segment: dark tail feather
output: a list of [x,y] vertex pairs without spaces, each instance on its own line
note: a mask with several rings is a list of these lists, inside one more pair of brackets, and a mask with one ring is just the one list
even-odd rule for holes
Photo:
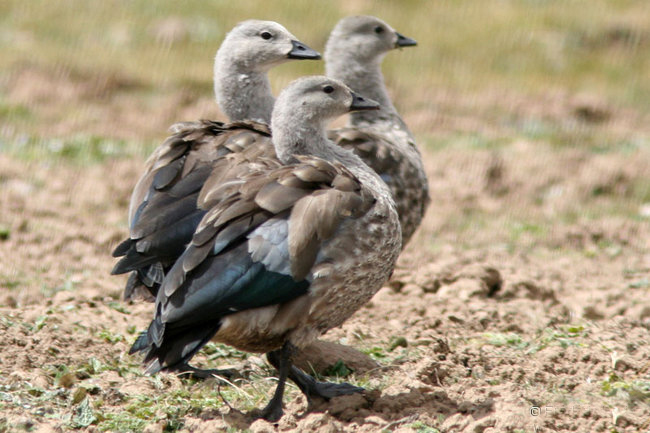
[[112,275],[121,274],[131,271],[137,270],[143,267],[154,264],[160,260],[158,257],[145,255],[139,253],[132,248],[124,257],[122,257],[114,267],[111,272]]
[[116,247],[112,253],[113,258],[114,257],[120,257],[126,255],[127,253],[130,249],[134,241],[133,240],[129,238],[122,242]]
[[129,351],[129,354],[133,354],[140,351],[150,348],[160,347],[161,346],[166,326],[161,320],[158,315],[150,324],[147,330],[141,333],[134,343]]
[[124,294],[123,296],[125,301],[130,301],[136,299],[142,299],[149,302],[154,302],[160,285],[159,284],[143,277],[140,271],[133,271],[130,275],[125,286]]
[[123,299],[126,301],[133,299],[136,295],[136,293],[141,293],[142,287],[141,289],[142,284],[138,276],[138,272],[132,272],[129,277],[126,284],[124,291]]
[[[175,365],[187,363],[214,335],[219,329],[220,325],[216,325],[212,324],[205,324],[203,328],[195,327],[181,331],[167,331],[159,347],[153,344],[149,344],[149,350],[143,362],[147,364],[146,373],[151,374],[155,373],[163,369],[173,368]],[[142,336],[135,340],[137,344]],[[150,336],[145,337],[149,342]]]
[[136,353],[144,350],[150,346],[150,342],[149,338],[148,331],[142,331],[130,349],[128,353],[130,356]]
[[151,292],[155,297],[157,291],[157,287],[161,284],[163,280],[165,275],[165,271],[162,263],[158,262],[153,264],[146,269],[146,277],[144,281],[147,287],[152,288],[156,287],[156,290]]

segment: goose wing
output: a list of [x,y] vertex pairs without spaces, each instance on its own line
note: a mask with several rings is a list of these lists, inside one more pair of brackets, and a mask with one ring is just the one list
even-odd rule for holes
[[131,298],[138,287],[143,285],[154,297],[166,270],[184,250],[205,212],[197,207],[196,203],[201,188],[212,172],[214,161],[221,156],[242,151],[251,146],[273,152],[268,126],[252,122],[237,122],[229,124],[204,120],[177,124],[172,127],[175,133],[156,149],[149,159],[144,173],[137,184],[132,195],[129,213],[130,237],[114,249],[113,256],[122,258],[113,269],[113,275],[133,271],[124,293],[125,300]]
[[145,361],[151,361],[149,372],[187,360],[218,331],[222,318],[237,312],[287,302],[308,293],[313,276],[311,272],[323,243],[335,236],[346,219],[362,217],[376,203],[373,195],[342,165],[313,157],[300,157],[300,163],[282,167],[277,160],[258,158],[253,165],[240,155],[234,154],[224,158],[237,161],[223,162],[235,176],[224,176],[221,172],[207,180],[198,203],[207,212],[198,226],[190,244],[165,277],[156,299],[156,317],[132,347],[131,352],[147,350]]

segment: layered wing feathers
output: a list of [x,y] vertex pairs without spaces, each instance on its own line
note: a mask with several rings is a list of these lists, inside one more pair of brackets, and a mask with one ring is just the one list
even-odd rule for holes
[[[130,237],[116,248],[112,255],[122,258],[113,269],[113,274],[135,271],[139,276],[130,279],[125,289],[125,299],[129,299],[133,294],[138,282],[145,285],[154,297],[161,279],[152,280],[144,276],[151,274],[148,267],[155,265],[160,270],[166,270],[185,249],[206,211],[197,207],[197,200],[205,182],[215,171],[214,163],[222,156],[250,148],[261,147],[253,153],[272,151],[268,126],[254,122],[236,122],[228,124],[209,121],[178,123],[172,127],[175,133],[156,149],[148,161],[146,170],[133,191],[129,215]],[[155,272],[158,279],[165,272]]]
[[[157,296],[157,314],[145,337],[139,339],[133,351],[148,349],[146,360],[157,360],[153,365],[165,367],[181,361],[182,353],[194,353],[202,344],[184,335],[194,329],[218,331],[222,318],[239,311],[287,302],[307,293],[312,278],[310,274],[323,243],[332,237],[348,218],[358,218],[367,212],[375,202],[374,198],[344,166],[312,157],[300,157],[300,163],[282,167],[275,159],[257,158],[253,165],[241,154],[226,155],[232,172],[243,178],[237,184],[222,173],[214,175],[230,186],[225,188],[213,179],[206,182],[199,204],[206,212],[190,244],[168,273]],[[188,340],[188,345],[179,348],[167,339]],[[173,345],[175,356],[169,353]]]

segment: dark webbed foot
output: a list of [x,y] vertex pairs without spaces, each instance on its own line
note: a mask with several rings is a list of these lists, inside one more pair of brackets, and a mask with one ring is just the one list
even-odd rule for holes
[[269,422],[274,423],[280,420],[283,415],[282,399],[276,399],[274,394],[274,397],[272,398],[264,409],[263,408],[259,417],[264,419]]
[[231,379],[237,377],[238,373],[236,370],[230,369],[200,369],[185,363],[181,363],[167,368],[166,370],[177,374],[182,377],[187,377],[200,380],[204,380],[216,377],[222,377],[226,379]]
[[335,383],[320,381],[305,373],[294,365],[290,370],[289,377],[302,391],[310,403],[315,398],[320,398],[326,400],[340,396],[363,392],[364,388],[359,387],[346,383]]
[[[342,383],[338,384],[329,382],[318,381],[314,378],[297,367],[292,365],[289,370],[288,374],[288,378],[292,380],[296,384],[306,397],[310,404],[314,398],[320,398],[326,400],[340,396],[363,392],[364,388],[359,387],[346,383]],[[270,363],[275,367],[279,369],[280,363],[279,357],[277,351],[268,353],[267,357]]]

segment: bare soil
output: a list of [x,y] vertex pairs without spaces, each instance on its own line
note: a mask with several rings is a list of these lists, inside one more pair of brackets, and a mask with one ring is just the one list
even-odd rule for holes
[[[223,430],[345,432],[565,432],[638,432],[650,429],[650,226],[648,204],[635,199],[650,175],[650,149],[641,146],[625,152],[595,152],[579,146],[559,147],[518,138],[497,149],[450,146],[424,152],[433,201],[422,227],[404,253],[391,281],[361,310],[342,327],[323,337],[372,354],[342,355],[368,392],[338,399],[309,408],[295,386],[288,390],[285,416],[277,425],[254,419],[245,408],[218,400],[170,420],[168,410],[151,413],[145,431],[215,432]],[[0,154],[0,378],[0,431],[111,431],[98,415],[132,411],[140,396],[157,396],[216,387],[214,382],[200,383],[165,374],[149,379],[136,371],[138,360],[125,354],[136,335],[151,319],[151,303],[124,304],[120,299],[124,278],[110,276],[112,248],[127,234],[125,220],[129,196],[144,162],[142,158],[118,159],[87,165],[26,160]],[[144,134],[140,125],[159,128],[162,122],[198,117],[207,100],[192,100],[178,113],[150,113],[152,122],[132,121],[141,107],[125,110],[119,95],[107,101],[101,91],[72,86],[66,98],[89,100],[90,107],[101,107],[85,131],[136,139]],[[493,127],[475,118],[412,111],[406,117],[419,130],[438,128],[442,136],[464,128],[489,134]],[[512,101],[511,108],[521,117],[536,115],[546,106],[548,119],[595,115],[562,97],[554,103]],[[637,124],[650,125],[646,118],[607,107],[603,128],[631,134]],[[258,357],[231,357],[220,362],[268,376],[272,370]],[[28,91],[18,81],[11,99],[49,97],[36,72]],[[263,399],[250,402],[250,407],[261,407],[272,392],[274,383],[261,381]],[[443,113],[453,113],[452,98],[440,97]],[[89,404],[98,419],[84,422]],[[62,124],[60,133],[68,133],[79,125]],[[99,121],[114,113],[112,125]],[[197,364],[209,363],[208,357],[200,355]],[[111,83],[85,80],[101,87]],[[92,368],[95,361],[108,368]]]

